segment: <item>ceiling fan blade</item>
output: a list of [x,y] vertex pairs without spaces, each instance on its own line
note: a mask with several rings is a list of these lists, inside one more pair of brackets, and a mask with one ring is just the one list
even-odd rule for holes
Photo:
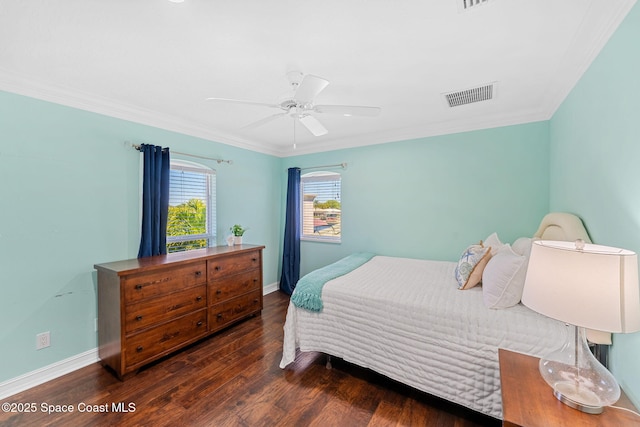
[[324,135],[328,133],[327,129],[314,117],[310,115],[303,115],[297,119],[315,136],[320,136]]
[[306,104],[311,103],[314,99],[330,82],[320,77],[308,74],[303,77],[303,79],[300,84],[296,90],[294,98],[301,104]]
[[283,113],[279,113],[272,115],[251,123],[242,127],[242,129],[254,129],[265,124],[270,122],[280,117],[287,115],[286,111]]
[[271,104],[259,102],[250,101],[233,99],[221,98],[214,97],[210,97],[205,99],[208,101],[220,102],[229,103],[233,103],[237,104],[250,105],[263,106],[275,108],[280,108],[280,105],[275,104]]
[[316,105],[313,109],[314,111],[319,113],[336,114],[346,116],[376,116],[380,114],[381,109],[380,107],[358,106],[336,105]]

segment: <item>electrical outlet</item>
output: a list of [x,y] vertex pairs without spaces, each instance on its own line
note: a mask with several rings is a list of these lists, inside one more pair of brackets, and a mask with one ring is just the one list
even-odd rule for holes
[[42,349],[50,346],[50,332],[48,331],[36,335],[36,350]]

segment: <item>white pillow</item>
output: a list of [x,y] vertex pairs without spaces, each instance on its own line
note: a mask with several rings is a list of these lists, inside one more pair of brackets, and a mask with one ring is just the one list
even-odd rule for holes
[[516,305],[520,302],[522,295],[528,262],[527,257],[518,254],[513,251],[511,247],[507,244],[490,259],[483,272],[482,281],[483,299],[486,306],[493,309],[507,308]]
[[494,232],[484,240],[482,241],[482,245],[485,247],[491,247],[491,255],[493,256],[505,246],[505,244],[501,242],[497,234],[497,233]]
[[516,240],[512,245],[513,251],[517,254],[529,258],[531,252],[533,239],[526,237],[521,237]]

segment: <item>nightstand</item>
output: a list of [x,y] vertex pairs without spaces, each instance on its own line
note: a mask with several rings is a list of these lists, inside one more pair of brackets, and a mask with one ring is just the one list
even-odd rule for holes
[[[640,426],[640,417],[623,410],[612,408],[605,408],[602,414],[596,415],[586,414],[565,405],[554,397],[552,390],[540,375],[538,367],[538,358],[502,349],[499,349],[499,357],[503,413],[503,426],[554,427],[596,426],[600,427],[613,426]],[[636,410],[623,392],[621,398],[615,405]]]

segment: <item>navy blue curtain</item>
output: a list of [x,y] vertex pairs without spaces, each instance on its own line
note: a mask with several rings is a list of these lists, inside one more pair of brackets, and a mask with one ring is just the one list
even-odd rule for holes
[[300,243],[301,223],[300,182],[301,172],[300,168],[288,168],[288,179],[286,213],[283,250],[282,271],[279,286],[280,290],[291,296],[299,279],[300,271]]
[[155,255],[166,254],[166,234],[168,211],[170,158],[169,149],[147,144],[142,144],[139,150],[142,152],[144,160],[142,215],[142,231],[138,258]]

